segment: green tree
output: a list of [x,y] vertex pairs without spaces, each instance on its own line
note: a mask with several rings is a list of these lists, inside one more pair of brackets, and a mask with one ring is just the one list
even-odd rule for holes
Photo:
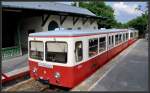
[[143,36],[147,29],[148,19],[148,14],[142,14],[142,16],[140,16],[128,22],[127,24],[129,28],[134,28],[138,30],[139,30],[139,35]]
[[[93,13],[97,15],[98,16],[100,16],[106,19],[99,19],[97,23],[98,23],[99,28],[105,27],[106,28],[112,28],[116,27],[117,21],[115,20],[114,11],[115,10],[111,9],[113,8],[107,5],[102,1],[91,1],[87,2],[79,2],[79,7],[86,8],[92,12]],[[75,4],[71,4],[75,6],[77,4],[73,3]]]

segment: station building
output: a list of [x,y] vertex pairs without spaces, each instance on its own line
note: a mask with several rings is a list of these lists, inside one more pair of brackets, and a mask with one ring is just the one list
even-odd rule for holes
[[83,29],[98,29],[98,27],[97,20],[102,19],[104,19],[102,17],[98,17],[94,14],[88,10],[86,9],[73,6],[59,3],[51,2],[2,2],[2,60],[3,60],[16,57],[17,56],[21,56],[27,53],[27,47],[28,35],[31,33],[38,32],[55,30],[55,28],[62,28],[71,30],[76,29],[82,30]]

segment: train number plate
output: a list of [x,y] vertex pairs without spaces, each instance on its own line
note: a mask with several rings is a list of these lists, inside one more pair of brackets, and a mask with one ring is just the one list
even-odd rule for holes
[[39,62],[38,65],[39,66],[49,68],[53,68],[53,65],[49,65],[51,64]]

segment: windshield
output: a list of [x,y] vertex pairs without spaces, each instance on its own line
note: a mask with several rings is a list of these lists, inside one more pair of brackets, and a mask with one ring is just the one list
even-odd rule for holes
[[68,52],[67,43],[65,42],[47,42],[46,45],[46,61],[55,62],[62,63],[66,63],[67,61],[67,50]]
[[43,53],[44,47],[43,42],[39,41],[30,41],[30,58],[41,60],[43,60],[43,59],[44,51]]

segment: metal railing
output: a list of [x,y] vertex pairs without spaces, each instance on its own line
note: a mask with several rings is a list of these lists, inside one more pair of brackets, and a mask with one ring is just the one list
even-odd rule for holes
[[1,52],[2,54],[2,60],[7,59],[21,55],[20,54],[20,47],[19,46],[16,46],[12,47],[2,48]]

